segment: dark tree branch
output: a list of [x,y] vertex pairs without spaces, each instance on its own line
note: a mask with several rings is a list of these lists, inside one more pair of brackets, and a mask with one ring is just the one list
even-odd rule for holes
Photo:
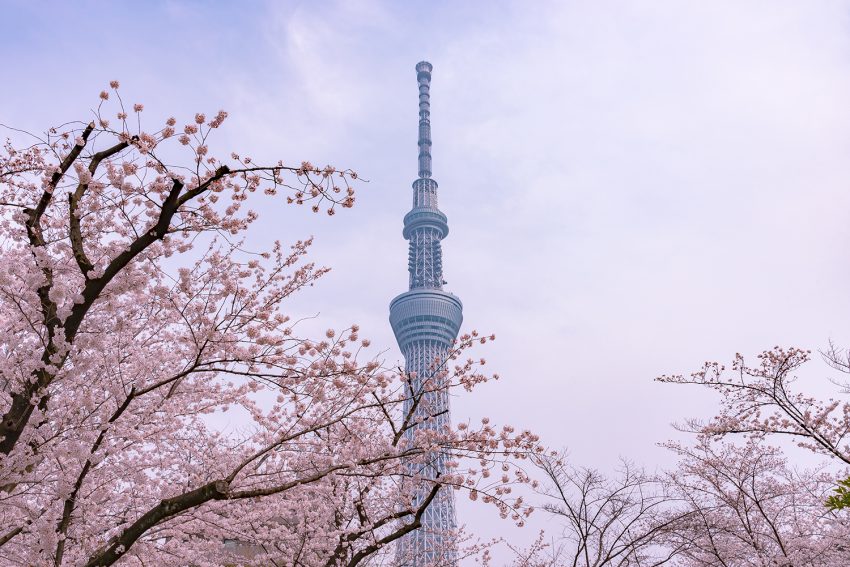
[[[60,566],[63,558],[67,531],[70,524],[73,511],[76,503],[76,499],[85,479],[92,467],[92,460],[89,456],[85,463],[75,482],[73,490],[63,504],[63,514],[57,526],[57,532],[60,536],[57,545],[54,563],[56,567]],[[125,411],[136,396],[136,391],[134,387],[129,393],[122,404],[116,410],[107,422],[112,425]],[[104,426],[90,450],[90,456],[96,453],[103,441],[109,428]]]
[[[361,563],[363,560],[376,552],[386,545],[421,527],[423,515],[436,496],[442,485],[436,483],[417,510],[411,523],[405,524],[396,530],[358,551],[351,559],[347,565],[350,567],[354,567]],[[403,515],[408,515],[408,512]]]
[[[69,194],[69,235],[74,257],[83,275],[88,279],[88,274],[94,267],[85,252],[81,228],[81,221],[78,209],[80,202],[88,188],[90,181],[80,181],[74,193]],[[103,151],[94,154],[88,167],[89,175],[93,178],[101,162],[129,147],[129,142],[123,141]]]
[[94,554],[86,564],[86,567],[106,567],[113,564],[143,535],[151,528],[178,514],[212,500],[220,500],[228,497],[229,485],[225,481],[217,480],[206,484],[194,490],[175,497],[163,500],[115,537],[103,548]]
[[263,488],[244,490],[231,490],[231,483],[235,475],[231,474],[226,480],[218,480],[207,483],[199,488],[162,501],[143,515],[131,525],[116,536],[103,548],[95,553],[89,560],[85,567],[104,567],[111,565],[150,529],[175,516],[210,501],[227,499],[232,500],[254,498],[282,493],[297,487],[318,481],[333,473],[408,456],[416,452],[404,452],[399,454],[386,454],[367,459],[363,459],[352,464],[340,464],[327,467],[311,475],[279,485]]

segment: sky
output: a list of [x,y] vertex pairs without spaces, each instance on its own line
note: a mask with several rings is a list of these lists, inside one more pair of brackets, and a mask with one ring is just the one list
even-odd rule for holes
[[[610,470],[621,455],[653,468],[670,465],[672,457],[656,444],[676,435],[670,423],[711,413],[717,401],[707,391],[652,382],[657,375],[695,371],[706,360],[729,362],[737,351],[750,357],[775,345],[822,349],[830,339],[849,347],[850,134],[850,1],[509,1],[147,2],[35,2],[0,0],[0,49],[7,69],[0,95],[0,122],[36,132],[73,119],[86,119],[110,79],[120,79],[125,100],[143,102],[151,124],[224,108],[231,114],[211,148],[271,161],[327,163],[354,169],[369,182],[358,187],[356,208],[328,218],[265,201],[247,244],[256,249],[315,235],[312,259],[333,269],[320,284],[293,300],[291,311],[319,329],[358,322],[389,363],[401,359],[387,320],[389,300],[407,288],[406,247],[400,232],[416,174],[417,88],[414,64],[423,59],[432,62],[433,170],[451,232],[443,244],[446,287],[464,301],[465,328],[496,334],[497,341],[478,350],[501,380],[452,401],[455,421],[487,417],[533,430],[552,448],[567,448],[574,463]],[[508,533],[493,515],[463,501],[459,506],[460,521],[485,534]],[[829,370],[815,361],[797,384],[808,392],[828,392]]]

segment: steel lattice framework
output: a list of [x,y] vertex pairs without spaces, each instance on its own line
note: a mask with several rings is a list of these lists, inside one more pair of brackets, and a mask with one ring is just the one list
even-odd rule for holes
[[[390,303],[390,322],[406,363],[406,371],[410,378],[411,395],[404,405],[405,416],[411,409],[413,397],[422,396],[415,413],[416,425],[404,434],[410,439],[424,428],[435,430],[450,427],[449,400],[447,392],[440,387],[442,365],[458,333],[462,320],[462,303],[453,294],[443,291],[441,240],[448,235],[447,217],[438,209],[436,181],[431,178],[430,84],[432,64],[420,61],[416,66],[419,94],[418,178],[413,184],[413,208],[404,218],[403,237],[409,241],[409,291],[398,296]],[[442,489],[425,512],[421,528],[400,539],[397,551],[397,564],[413,567],[453,567],[457,565],[457,553],[453,536],[456,524],[453,490]],[[410,474],[431,478],[444,473],[447,454],[435,451],[423,462],[408,462]],[[424,492],[414,496],[421,501]]]

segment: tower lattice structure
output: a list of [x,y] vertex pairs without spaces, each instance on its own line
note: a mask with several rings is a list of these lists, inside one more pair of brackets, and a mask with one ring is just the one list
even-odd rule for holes
[[[462,303],[457,297],[443,290],[442,257],[441,241],[448,235],[447,216],[438,209],[437,183],[432,177],[430,108],[430,87],[432,64],[423,61],[416,65],[419,93],[418,178],[413,183],[413,207],[404,217],[403,237],[409,241],[409,290],[393,299],[390,305],[390,322],[405,361],[405,369],[409,378],[409,393],[404,404],[404,414],[408,416],[415,399],[420,398],[414,413],[414,426],[404,433],[410,439],[424,428],[439,430],[450,426],[449,399],[447,390],[440,387],[442,366],[457,336],[462,320]],[[406,535],[400,540],[397,550],[398,564],[410,567],[457,566],[457,554],[453,538],[456,522],[453,490],[442,488],[427,508],[422,519],[422,527]],[[409,474],[433,479],[446,472],[447,455],[443,452],[433,452],[424,461],[418,460],[407,463]],[[416,503],[421,502],[427,492],[421,488],[414,496]]]

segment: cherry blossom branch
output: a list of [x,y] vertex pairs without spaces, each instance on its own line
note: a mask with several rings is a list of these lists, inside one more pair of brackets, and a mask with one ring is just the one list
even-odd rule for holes
[[28,217],[27,228],[33,233],[37,240],[43,242],[41,237],[40,226],[41,217],[45,212],[60,181],[71,166],[77,159],[81,153],[96,125],[93,122],[88,124],[80,136],[76,141],[72,149],[62,161],[52,175],[49,182],[42,195],[35,209],[28,212]]
[[[90,456],[85,462],[74,484],[72,491],[64,503],[62,515],[57,527],[57,532],[59,536],[56,550],[54,563],[56,567],[61,566],[64,553],[67,532],[78,494],[92,466],[92,460]],[[107,425],[103,427],[88,454],[94,455],[103,442],[110,425],[116,422],[129,406],[137,394],[134,387],[129,393],[122,404],[118,407],[109,419]]]
[[409,456],[413,451],[404,451],[398,454],[384,455],[360,460],[355,463],[334,465],[323,469],[311,475],[274,486],[255,489],[233,490],[229,479],[236,476],[232,473],[228,478],[209,482],[196,489],[171,498],[165,499],[149,510],[131,525],[116,536],[102,549],[97,551],[86,563],[86,567],[106,567],[114,563],[141,537],[154,526],[179,514],[213,500],[229,500],[250,499],[278,494],[308,484],[316,482],[335,472],[369,465],[389,460],[396,460]]
[[[425,512],[432,502],[441,488],[441,484],[435,484],[423,500],[421,505],[416,510],[412,522],[403,525],[397,529],[374,542],[355,553],[348,563],[348,567],[354,567],[359,564],[365,559],[387,545],[422,526],[422,518]],[[409,515],[413,511],[407,510],[401,513],[386,517],[386,522]],[[328,567],[332,567],[333,563],[328,562]]]
[[0,536],[0,548],[13,538],[22,532],[24,528],[23,526],[18,526],[20,527],[15,528]]
[[703,369],[690,375],[660,376],[657,380],[665,383],[702,385],[717,391],[723,396],[721,412],[708,423],[688,421],[688,430],[710,436],[721,436],[730,434],[791,436],[801,440],[802,445],[836,458],[850,465],[850,448],[843,442],[850,429],[850,403],[843,403],[833,400],[823,403],[801,394],[791,393],[788,386],[795,380],[792,373],[809,360],[810,351],[794,348],[784,349],[776,347],[759,355],[760,365],[756,367],[747,366],[742,355],[737,354],[732,369],[738,373],[735,380],[724,378],[724,367],[716,363],[706,363]]
[[122,151],[130,146],[130,141],[122,141],[103,151],[95,153],[92,157],[88,169],[88,175],[86,180],[81,180],[73,193],[69,193],[69,213],[68,213],[70,232],[69,237],[75,259],[84,277],[88,280],[88,274],[94,267],[85,252],[83,239],[81,231],[81,221],[78,209],[80,201],[89,187],[89,182],[96,172],[102,161]]

